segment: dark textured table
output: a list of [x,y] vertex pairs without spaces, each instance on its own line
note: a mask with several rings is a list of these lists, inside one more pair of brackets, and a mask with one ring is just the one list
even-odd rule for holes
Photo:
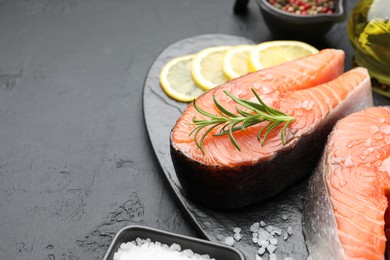
[[[181,212],[161,175],[161,170],[150,144],[143,119],[142,98],[144,80],[150,66],[158,54],[167,46],[181,39],[200,34],[219,33],[243,36],[257,42],[275,39],[265,26],[255,2],[250,0],[247,16],[236,16],[232,10],[234,1],[219,0],[209,1],[187,0],[111,0],[0,0],[0,241],[0,259],[101,259],[115,233],[123,227],[132,224],[139,224],[187,235],[196,236],[194,229]],[[350,67],[353,53],[346,36],[346,23],[337,24],[323,40],[316,39],[312,42],[317,48],[332,47],[346,50],[346,68]],[[350,9],[357,1],[349,1],[346,6]]]

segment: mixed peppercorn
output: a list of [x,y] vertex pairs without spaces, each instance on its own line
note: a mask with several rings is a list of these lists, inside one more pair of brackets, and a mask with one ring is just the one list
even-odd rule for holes
[[302,15],[307,15],[328,14],[333,14],[335,10],[335,0],[267,0],[270,4],[279,9],[293,14]]

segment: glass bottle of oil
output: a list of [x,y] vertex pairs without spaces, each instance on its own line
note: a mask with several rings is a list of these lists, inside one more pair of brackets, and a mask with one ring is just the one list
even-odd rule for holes
[[359,0],[348,20],[348,33],[349,39],[355,49],[354,60],[355,65],[367,68],[371,77],[374,90],[390,98],[390,0]]

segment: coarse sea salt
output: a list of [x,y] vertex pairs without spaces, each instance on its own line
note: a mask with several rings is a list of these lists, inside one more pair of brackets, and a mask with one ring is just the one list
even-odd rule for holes
[[229,246],[233,246],[234,244],[234,238],[230,236],[228,237],[226,237],[225,240],[225,244]]
[[167,260],[215,260],[215,259],[206,254],[202,255],[196,253],[189,249],[181,250],[181,245],[174,243],[170,246],[169,246],[158,241],[154,242],[149,239],[142,239],[138,238],[134,241],[121,244],[117,252],[115,252],[113,259],[116,260],[148,260],[152,259]]
[[[277,259],[275,252],[277,249],[278,241],[277,236],[281,236],[285,242],[288,238],[288,237],[292,235],[293,231],[292,227],[290,226],[285,230],[279,227],[268,225],[262,220],[259,222],[255,222],[251,225],[249,229],[252,234],[252,242],[258,246],[258,249],[255,256],[255,260],[262,260],[263,255],[268,252],[269,259]],[[225,237],[225,244],[232,246],[234,245],[234,238],[238,242],[240,241],[236,237],[242,238],[240,233],[242,229],[237,227],[233,229],[234,234],[233,237]],[[285,222],[290,217],[283,213],[282,218]],[[285,260],[292,260],[292,257],[286,257]]]

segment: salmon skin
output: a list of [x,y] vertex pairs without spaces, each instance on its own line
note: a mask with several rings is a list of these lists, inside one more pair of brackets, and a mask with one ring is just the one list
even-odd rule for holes
[[309,173],[313,171],[320,157],[328,135],[337,120],[350,113],[372,105],[371,87],[367,71],[360,68],[339,76],[343,73],[344,51],[327,49],[316,54],[246,75],[226,83],[203,94],[196,101],[197,106],[213,114],[218,113],[213,101],[213,96],[230,111],[234,111],[237,105],[222,91],[226,90],[236,97],[247,100],[255,100],[251,89],[255,90],[267,105],[296,118],[286,130],[286,144],[283,145],[280,135],[281,127],[274,129],[268,136],[263,145],[257,139],[257,132],[266,125],[266,122],[248,127],[245,132],[237,131],[232,133],[242,151],[237,150],[227,136],[212,136],[218,129],[206,136],[203,143],[204,153],[197,147],[191,132],[195,127],[192,123],[193,118],[205,119],[190,103],[172,129],[170,140],[171,155],[177,176],[189,198],[207,207],[217,209],[230,209],[243,207],[274,196]]
[[[388,210],[385,216],[390,194],[390,107],[374,107],[354,113],[340,120],[336,125],[330,135],[324,153],[316,171],[309,183],[308,195],[304,205],[303,215],[304,219],[304,231],[310,255],[313,260],[329,259],[385,259],[386,239],[390,239],[390,220]],[[388,244],[388,258],[390,249]]]

